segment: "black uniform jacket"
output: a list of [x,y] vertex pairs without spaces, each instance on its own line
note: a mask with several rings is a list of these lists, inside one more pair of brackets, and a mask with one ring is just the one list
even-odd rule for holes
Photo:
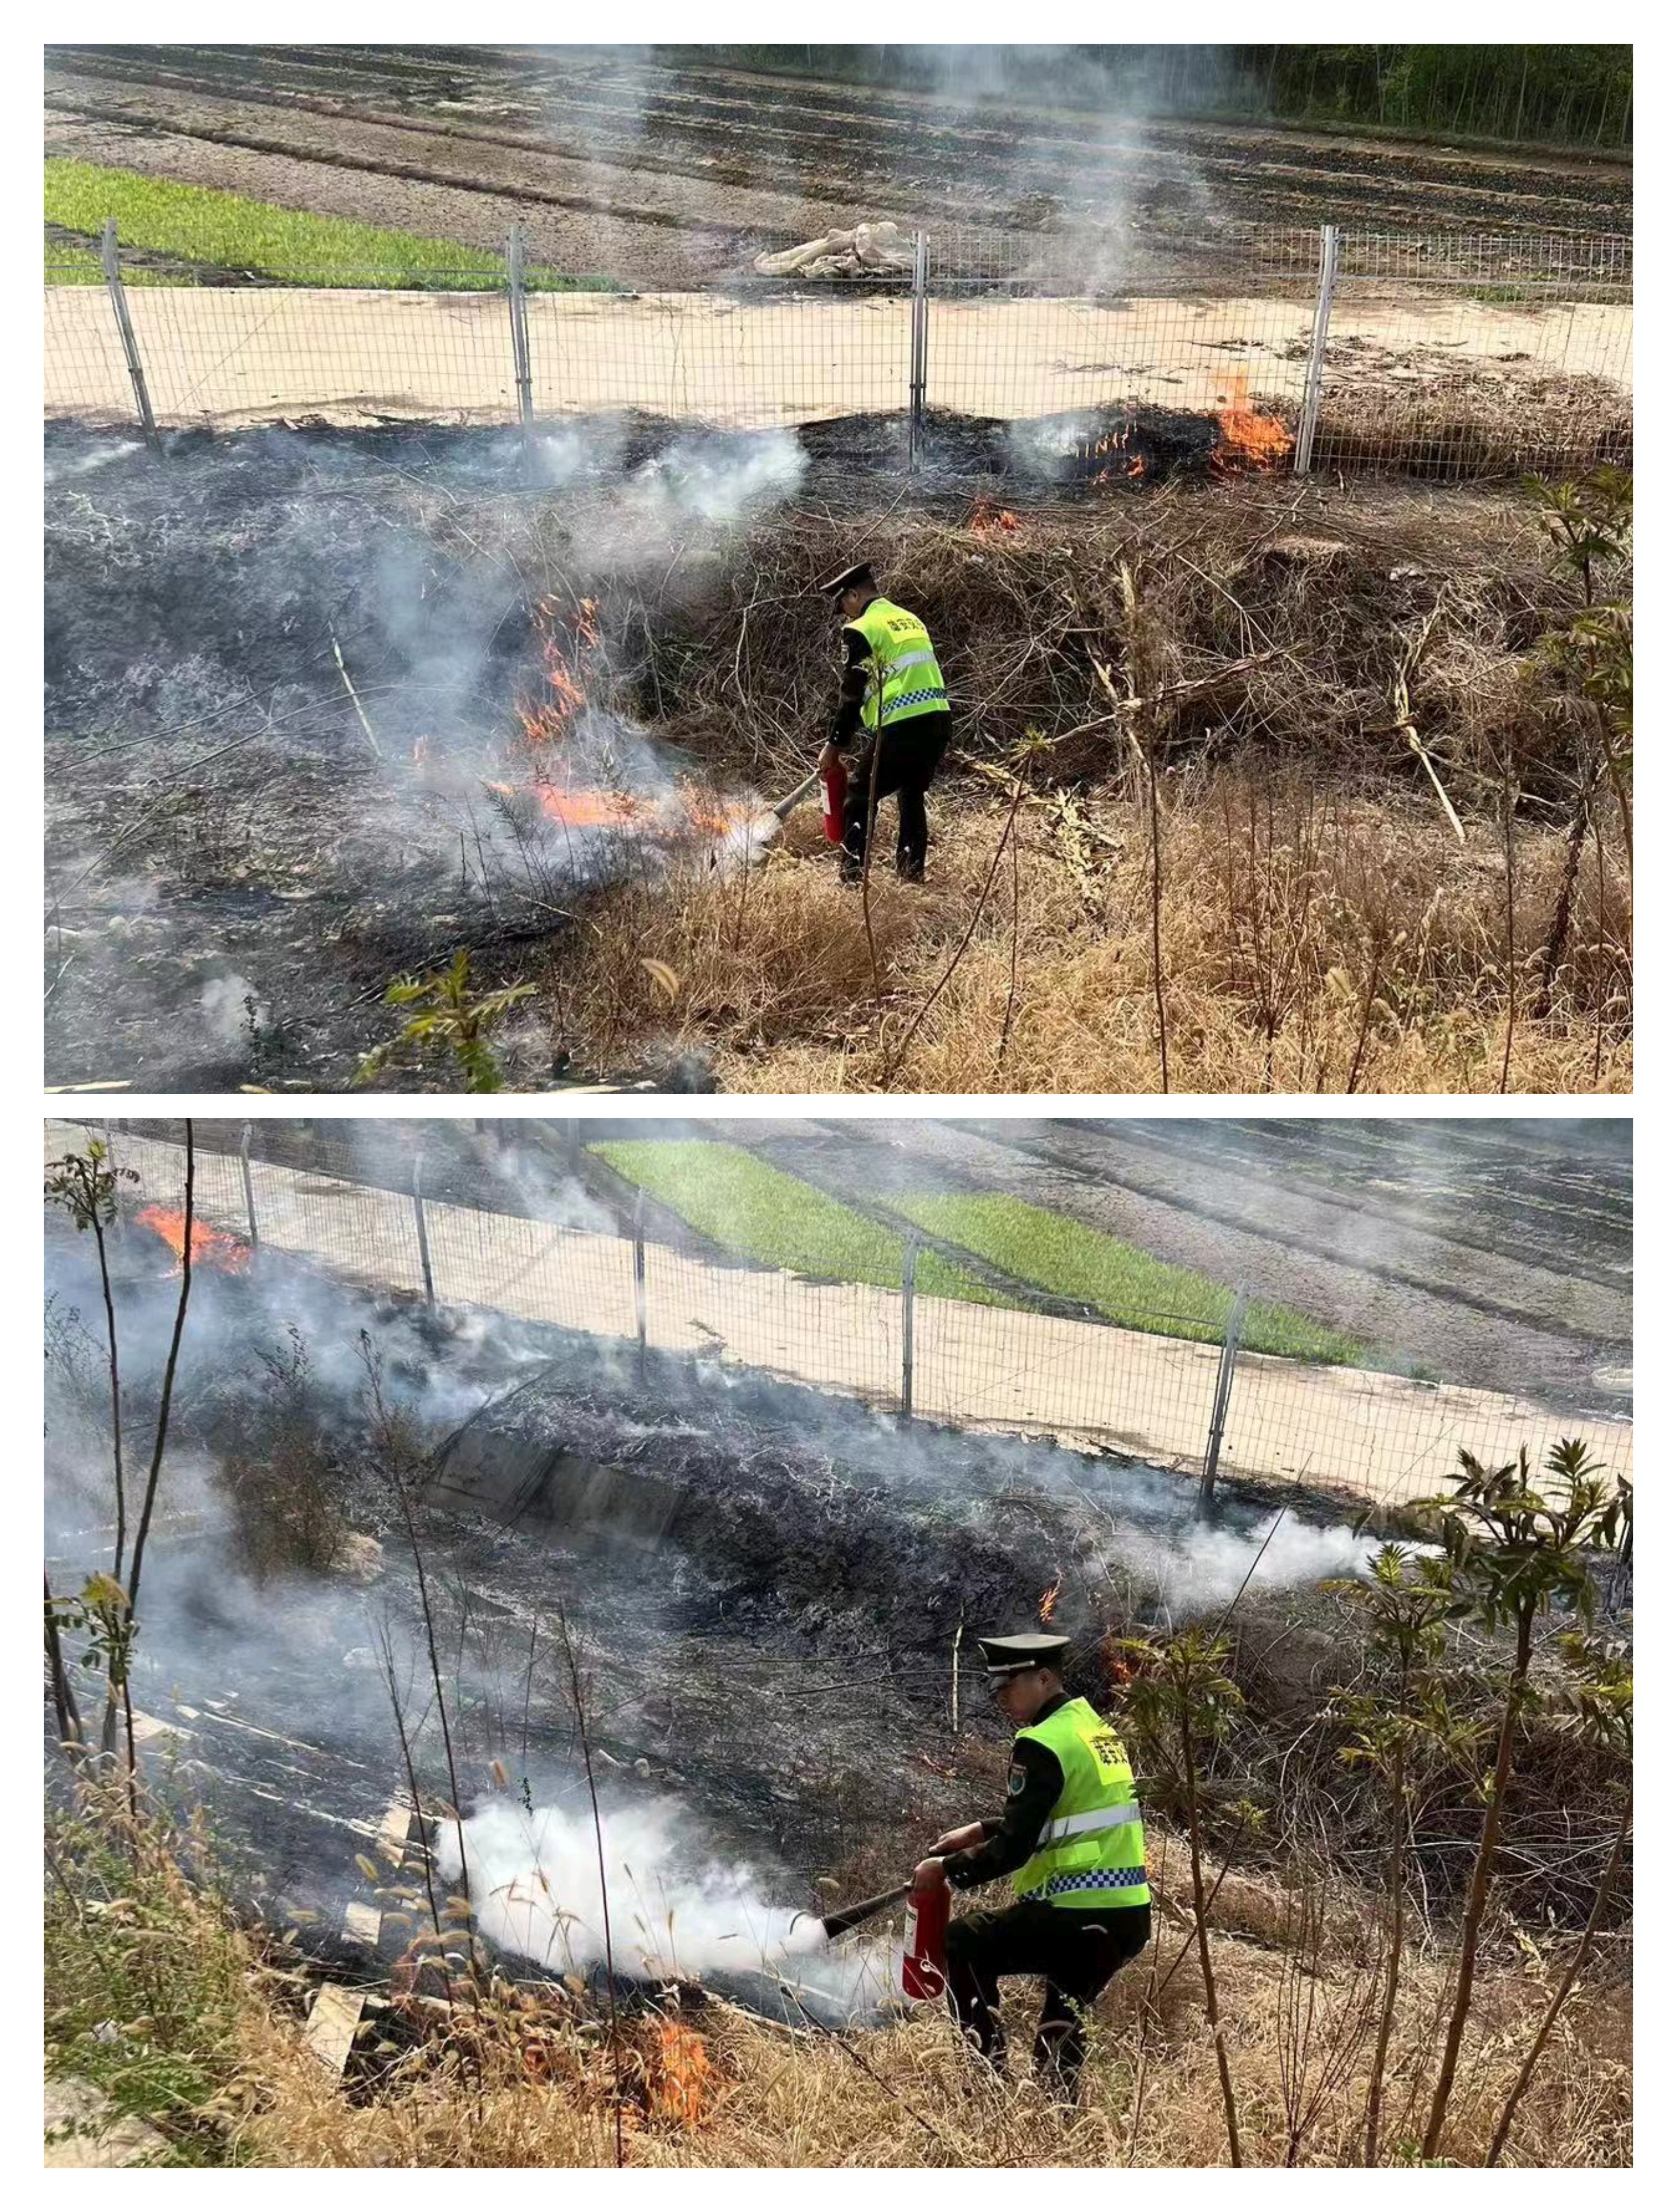
[[[1006,1809],[1000,1817],[982,1821],[984,1840],[974,1847],[945,1856],[941,1863],[953,1887],[963,1891],[1012,1873],[1025,1864],[1036,1851],[1038,1838],[1065,1786],[1062,1770],[1057,1756],[1041,1742],[1027,1739],[1015,1741]],[[1043,1720],[1070,1701],[1064,1693],[1049,1699],[1036,1717]]]
[[870,648],[866,639],[860,630],[847,626],[842,632],[847,650],[847,665],[841,681],[841,702],[833,716],[829,738],[838,750],[847,750],[862,726],[862,718],[869,674]]

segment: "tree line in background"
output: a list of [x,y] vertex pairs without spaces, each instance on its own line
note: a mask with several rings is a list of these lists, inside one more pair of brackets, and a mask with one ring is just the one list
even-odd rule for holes
[[1075,106],[1140,102],[1153,112],[1242,114],[1579,146],[1621,147],[1631,144],[1633,117],[1632,48],[1627,45],[1461,44],[1066,46],[752,46],[671,49],[684,59],[973,96],[1001,95]]

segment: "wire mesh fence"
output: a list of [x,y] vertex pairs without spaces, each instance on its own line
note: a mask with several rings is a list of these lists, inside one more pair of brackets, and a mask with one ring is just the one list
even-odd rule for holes
[[1318,467],[1350,469],[1368,463],[1463,477],[1530,468],[1628,462],[1632,450],[1631,242],[1553,235],[1406,239],[1354,229],[1335,234],[1336,265],[1323,368],[1323,402],[1313,456]]
[[[1136,1460],[1201,1483],[1232,1479],[1274,1489],[1349,1494],[1376,1508],[1395,1508],[1438,1492],[1463,1449],[1495,1465],[1528,1449],[1538,1463],[1562,1437],[1581,1437],[1610,1473],[1632,1474],[1631,1420],[1393,1371],[1255,1351],[1243,1340],[1245,1298],[1235,1297],[1225,1327],[1161,1310],[1083,1316],[927,1294],[918,1287],[912,1239],[902,1285],[813,1280],[748,1261],[677,1249],[643,1229],[586,1228],[501,1210],[459,1188],[444,1199],[392,1155],[380,1183],[331,1123],[319,1124],[319,1152],[304,1164],[294,1144],[276,1159],[252,1157],[252,1138],[234,1121],[197,1122],[195,1215],[209,1228],[246,1245],[286,1254],[372,1290],[501,1313],[590,1337],[805,1384],[952,1427],[1048,1436]],[[138,1180],[122,1192],[127,1221],[161,1208],[178,1220],[185,1154],[179,1123],[48,1121],[49,1154],[97,1133]]]
[[[1330,228],[1261,231],[1167,273],[1133,271],[1122,239],[948,230],[919,237],[913,274],[743,282],[684,294],[572,288],[556,271],[525,268],[516,232],[501,257],[476,252],[454,268],[166,265],[113,244],[114,284],[93,250],[54,237],[47,248],[44,404],[48,417],[135,423],[147,404],[161,430],[316,420],[501,425],[631,413],[699,428],[753,432],[853,418],[888,418],[900,425],[900,459],[920,458],[928,418],[1003,426],[1002,463],[1058,477],[1066,455],[1093,451],[1146,412],[1183,426],[1162,459],[1213,448],[1233,419],[1259,416],[1273,431],[1234,443],[1240,461],[1472,476],[1629,460],[1631,450],[1631,252],[1628,238],[1389,234]],[[134,335],[131,362],[116,325],[125,306]],[[1143,473],[1133,447],[1120,473]]]

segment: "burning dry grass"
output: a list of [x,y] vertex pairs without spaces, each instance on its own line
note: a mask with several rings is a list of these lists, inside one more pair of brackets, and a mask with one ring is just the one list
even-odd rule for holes
[[[614,2070],[599,2017],[563,1996],[504,1993],[476,2015],[432,2014],[418,2048],[379,2060],[374,2028],[350,2088],[330,2078],[304,2043],[294,2000],[251,1958],[228,2076],[195,2124],[220,2129],[228,2156],[272,2166],[601,2166],[614,2163],[618,2081],[622,2081],[624,2163],[652,2167],[1218,2166],[1228,2159],[1214,2058],[1197,1975],[1172,1968],[1188,1930],[1181,1911],[1166,1910],[1157,1943],[1099,2000],[1082,2104],[1072,2112],[1046,2100],[1018,2057],[1002,2082],[977,2072],[935,2008],[877,2033],[788,2030],[718,2003],[679,2016],[640,2012],[625,2018]],[[1632,2102],[1629,1988],[1601,1978],[1576,1990],[1504,2154],[1508,2165],[1610,2166],[1630,2163]],[[1289,1906],[1279,1888],[1249,1881],[1212,1942],[1248,2164],[1281,2165],[1290,2132],[1277,2024],[1283,2016]],[[1452,2163],[1478,2165],[1546,1996],[1542,1977],[1508,1967],[1486,1974],[1444,2152]],[[1388,2163],[1413,2162],[1415,2124],[1431,2081],[1447,1960],[1416,1962],[1405,1978],[1388,2082]],[[1361,2061],[1348,2067],[1306,2136],[1296,2162],[1324,2166],[1360,2164],[1365,2074]],[[1318,2023],[1352,2014],[1358,1984],[1363,1909],[1349,1899],[1331,1917],[1335,1932],[1313,1978]],[[1029,1984],[1013,1984],[1007,2007],[1012,2050],[1026,2053],[1034,2022]]]
[[[1012,795],[949,782],[934,794],[932,884],[913,891],[881,875],[868,905],[840,884],[808,821],[755,877],[732,879],[701,873],[617,890],[592,908],[586,931],[554,951],[546,983],[558,1042],[581,1060],[617,1065],[653,1037],[711,1054],[727,1087],[754,1091],[1109,1092],[1157,1091],[1161,1077],[1146,813],[1133,791],[1031,793],[1024,800],[964,953],[960,949],[1002,840]],[[1609,828],[1601,857],[1585,854],[1569,952],[1541,1013],[1541,967],[1567,847],[1562,829],[1522,823],[1515,840],[1513,1034],[1510,1048],[1507,882],[1500,830],[1470,816],[1460,844],[1419,794],[1325,787],[1302,764],[1182,770],[1161,779],[1162,878],[1158,936],[1171,1089],[1189,1091],[1496,1091],[1508,1048],[1507,1089],[1530,1093],[1628,1090],[1631,1074],[1625,890]]]
[[[198,1219],[191,1226],[191,1255],[194,1267],[210,1267],[231,1274],[247,1270],[252,1255],[250,1248],[236,1238]],[[175,1255],[178,1273],[186,1249],[186,1218],[184,1212],[155,1204],[141,1209],[136,1216],[137,1223],[153,1231]]]
[[[659,604],[612,610],[642,649],[636,682],[663,728],[764,787],[795,781],[805,764],[787,733],[817,726],[830,696],[830,613],[800,586],[860,544],[940,641],[956,704],[956,750],[933,794],[933,887],[914,896],[876,880],[866,913],[835,884],[808,819],[753,883],[689,870],[615,892],[592,908],[585,939],[555,953],[549,980],[556,1042],[580,1060],[617,1066],[657,1039],[709,1053],[728,1087],[758,1091],[1370,1091],[1623,1090],[1631,1081],[1628,874],[1619,819],[1603,788],[1577,812],[1589,736],[1539,649],[1570,604],[1534,514],[1510,497],[1365,489],[1341,500],[1261,479],[1060,509],[835,519],[784,514],[739,539],[723,564],[672,554]],[[1151,795],[1157,782],[1159,842],[1156,918]]]

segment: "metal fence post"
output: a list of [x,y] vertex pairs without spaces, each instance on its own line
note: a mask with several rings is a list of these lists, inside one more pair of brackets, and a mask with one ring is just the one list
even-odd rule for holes
[[118,1165],[115,1145],[115,1123],[107,1118],[101,1123],[108,1168],[113,1176],[115,1203],[114,1228],[118,1239],[126,1234],[127,1218],[122,1204],[122,1181],[117,1171]]
[[647,1344],[645,1243],[643,1231],[644,1190],[637,1188],[633,1224],[633,1260],[635,1305],[638,1347],[638,1368],[644,1380],[647,1361]]
[[1297,475],[1306,475],[1310,469],[1322,392],[1326,352],[1337,272],[1340,230],[1329,223],[1322,227],[1317,299],[1306,374],[1299,431],[1295,449],[1294,469]]
[[434,1306],[436,1302],[434,1284],[422,1184],[422,1159],[416,1156],[412,1171],[412,1196],[425,1297],[428,1304]]
[[532,386],[524,280],[523,247],[520,232],[516,223],[509,228],[506,252],[507,278],[515,378],[518,392],[520,422],[527,439],[533,424]]
[[1608,1610],[1615,1615],[1623,1610],[1631,1585],[1633,1566],[1632,1541],[1633,1533],[1632,1525],[1627,1515],[1613,1566],[1609,1572],[1607,1596]]
[[246,1209],[249,1243],[254,1247],[259,1242],[250,1161],[250,1153],[252,1134],[252,1124],[247,1121],[242,1127],[240,1148],[240,1157]]
[[106,220],[101,236],[101,260],[108,292],[112,303],[144,436],[154,451],[161,451],[161,441],[151,407],[142,362],[127,307],[118,254],[115,219]]
[[911,1233],[905,1237],[902,1271],[901,1417],[905,1421],[912,1418],[914,1403],[914,1305],[919,1238]]
[[1220,1358],[1206,1455],[1200,1487],[1200,1503],[1202,1509],[1209,1505],[1213,1497],[1237,1356],[1242,1340],[1247,1303],[1247,1291],[1237,1286],[1230,1308]]
[[928,248],[926,233],[915,232],[910,325],[908,411],[908,465],[911,471],[919,470],[923,434],[927,364],[928,306],[927,293]]

